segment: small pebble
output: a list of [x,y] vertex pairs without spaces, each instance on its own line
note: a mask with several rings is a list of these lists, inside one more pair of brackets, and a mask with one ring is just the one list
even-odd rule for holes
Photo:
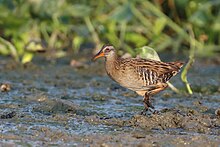
[[86,64],[80,61],[74,60],[75,59],[71,60],[70,65],[70,66],[78,68],[81,68],[86,67]]
[[11,85],[6,83],[2,84],[1,84],[0,88],[1,92],[7,92],[11,90]]
[[219,116],[220,116],[220,108],[218,108],[215,112],[216,115]]

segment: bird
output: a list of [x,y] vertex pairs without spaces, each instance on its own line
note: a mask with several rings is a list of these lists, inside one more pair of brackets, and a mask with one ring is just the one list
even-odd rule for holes
[[113,45],[103,45],[103,46],[100,50],[92,59],[94,61],[100,57],[104,57],[105,59],[105,69],[109,77],[116,82],[121,86],[136,92],[139,95],[143,97],[144,110],[141,112],[146,112],[150,109],[154,110],[154,106],[151,103],[151,97],[156,94],[165,89],[168,85],[167,83],[170,79],[172,77],[176,75],[184,64],[185,63],[180,61],[170,62],[166,62],[158,61],[150,59],[136,58],[122,58],[117,55],[116,50]]

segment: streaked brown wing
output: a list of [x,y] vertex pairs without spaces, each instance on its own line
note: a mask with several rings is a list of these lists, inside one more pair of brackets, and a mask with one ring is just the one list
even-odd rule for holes
[[136,69],[136,72],[141,76],[144,81],[145,85],[149,85],[158,83],[159,82],[167,82],[172,76],[176,75],[183,64],[182,62],[169,62],[167,63],[159,61],[152,60],[146,59],[133,58],[131,59],[126,59],[121,63],[124,64],[129,64]]

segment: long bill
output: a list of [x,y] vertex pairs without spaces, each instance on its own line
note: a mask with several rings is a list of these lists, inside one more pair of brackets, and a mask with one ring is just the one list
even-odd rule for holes
[[100,52],[95,55],[92,59],[93,61],[96,60],[96,59],[104,56],[104,53],[100,51]]

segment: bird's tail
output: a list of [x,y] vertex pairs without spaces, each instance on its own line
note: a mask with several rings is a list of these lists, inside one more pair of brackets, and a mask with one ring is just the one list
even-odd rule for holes
[[184,64],[184,62],[180,61],[176,61],[174,62],[169,62],[172,66],[176,68],[176,70],[180,70]]
[[172,75],[174,76],[178,73],[179,73],[180,70],[184,64],[184,62],[180,61],[177,61],[173,62],[169,62],[169,63],[173,68]]

